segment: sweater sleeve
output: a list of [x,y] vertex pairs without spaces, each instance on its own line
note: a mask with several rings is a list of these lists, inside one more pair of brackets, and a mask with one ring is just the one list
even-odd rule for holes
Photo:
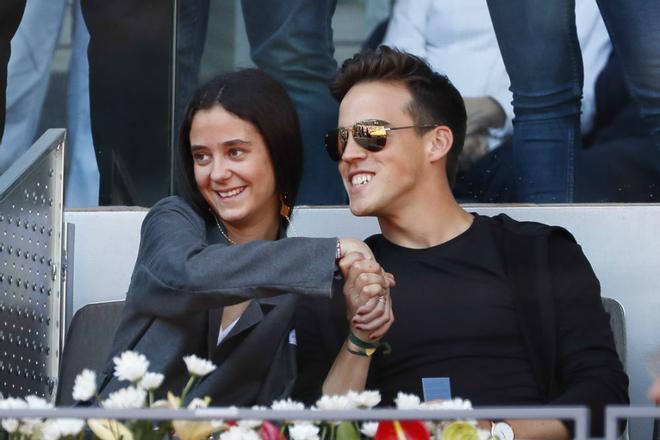
[[608,315],[603,308],[600,295],[600,285],[589,263],[579,245],[562,237],[554,236],[550,242],[550,259],[555,295],[555,305],[557,321],[557,356],[556,371],[559,393],[551,403],[555,405],[588,405],[591,410],[591,423],[592,435],[598,436],[602,435],[605,405],[614,404],[628,404],[628,379],[616,352]]
[[163,317],[179,317],[189,313],[236,303],[248,299],[265,297],[288,293],[330,297],[335,264],[336,238],[290,238],[273,241],[256,241],[240,245],[208,244],[206,236],[206,226],[203,219],[188,205],[179,198],[171,197],[158,203],[147,215],[142,225],[140,246],[137,261],[131,280],[127,300],[134,308],[136,312]]

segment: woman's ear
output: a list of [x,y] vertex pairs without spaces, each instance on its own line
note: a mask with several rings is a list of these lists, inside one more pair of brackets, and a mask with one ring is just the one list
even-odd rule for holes
[[441,159],[447,155],[453,143],[453,134],[450,128],[444,125],[441,125],[434,128],[424,136],[428,138],[427,147],[427,154],[430,162],[435,162]]

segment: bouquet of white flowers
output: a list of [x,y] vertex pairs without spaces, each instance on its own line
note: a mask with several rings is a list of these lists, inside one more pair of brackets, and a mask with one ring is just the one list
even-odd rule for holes
[[[103,440],[161,440],[169,436],[183,440],[204,440],[213,436],[222,440],[342,440],[374,439],[379,440],[428,440],[485,440],[491,438],[489,433],[478,428],[475,420],[437,422],[407,421],[356,422],[350,421],[308,421],[280,420],[275,423],[263,420],[241,420],[226,423],[221,420],[168,420],[157,422],[138,420],[89,419],[85,422],[96,438]],[[154,400],[155,391],[160,387],[164,379],[162,374],[149,371],[149,362],[144,355],[130,350],[114,358],[114,376],[120,380],[130,382],[127,386],[112,393],[102,400],[98,394],[96,373],[86,368],[75,379],[72,395],[76,401],[83,402],[94,400],[101,408],[114,409],[163,408],[180,409],[195,381],[215,370],[216,366],[209,361],[192,355],[183,358],[190,376],[179,397],[168,391],[166,400]],[[31,418],[27,419],[3,419],[0,426],[9,434],[9,440],[83,440],[84,420],[60,418],[49,420]],[[380,403],[381,397],[378,391],[350,392],[345,395],[323,395],[311,410],[365,410],[365,420],[369,419],[368,411]],[[422,404],[417,396],[400,393],[395,402],[398,409],[406,410],[417,409],[471,409],[470,401],[458,399]],[[29,396],[24,399],[0,399],[0,409],[45,409],[53,406],[39,397]],[[276,411],[305,410],[303,403],[287,399],[273,402],[270,409]],[[188,409],[208,408],[211,398],[193,398],[187,405]],[[264,407],[252,407],[253,411],[269,409]]]

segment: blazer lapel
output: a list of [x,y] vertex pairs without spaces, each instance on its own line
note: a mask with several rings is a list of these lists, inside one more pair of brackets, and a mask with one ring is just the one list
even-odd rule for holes
[[225,342],[258,324],[264,317],[260,302],[257,300],[252,300],[228,335],[223,340],[221,344]]
[[210,309],[208,312],[208,325],[207,358],[211,358],[213,354],[216,350],[218,343],[218,339],[223,308],[218,308],[216,309]]

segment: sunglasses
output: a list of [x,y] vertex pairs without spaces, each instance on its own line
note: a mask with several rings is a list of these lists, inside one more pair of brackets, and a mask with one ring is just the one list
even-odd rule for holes
[[438,124],[421,125],[415,125],[399,127],[386,127],[387,122],[379,120],[365,120],[348,127],[340,127],[329,131],[325,136],[325,148],[330,157],[334,161],[339,161],[345,151],[349,136],[349,131],[356,143],[365,149],[371,152],[376,152],[381,150],[385,147],[389,131],[413,128],[433,128],[438,126]]

